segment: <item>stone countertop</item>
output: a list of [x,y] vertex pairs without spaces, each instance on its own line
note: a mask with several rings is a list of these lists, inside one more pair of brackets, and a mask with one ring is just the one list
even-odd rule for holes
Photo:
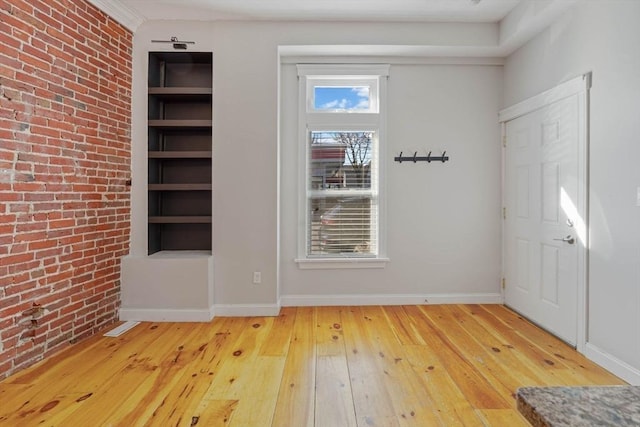
[[524,417],[535,427],[560,427],[613,426],[617,427],[640,426],[640,386],[588,386],[584,387],[524,387],[517,390],[517,407]]

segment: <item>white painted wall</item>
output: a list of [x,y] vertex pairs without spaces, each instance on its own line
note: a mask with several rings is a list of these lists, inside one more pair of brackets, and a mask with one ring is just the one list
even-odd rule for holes
[[[392,261],[385,270],[301,271],[295,263],[297,152],[297,86],[293,64],[283,67],[281,164],[281,231],[280,296],[305,295],[467,293],[498,293],[499,270],[499,140],[496,116],[501,100],[501,71],[498,67],[459,68],[402,66],[389,82],[390,110],[396,110],[389,118],[390,153],[404,149],[445,147],[454,160],[440,168],[389,167],[389,188],[396,196],[389,198],[389,220],[395,225],[389,235],[389,251]],[[214,247],[217,303],[236,304],[267,304],[277,302],[276,280],[277,124],[277,46],[282,45],[319,44],[460,44],[495,43],[496,31],[494,26],[300,23],[254,23],[229,22],[214,24],[214,108],[215,112],[214,147]],[[263,283],[259,286],[251,284],[251,271],[262,271]],[[460,125],[456,118],[459,112],[465,113],[464,124],[472,116],[472,125]],[[240,170],[233,159],[247,157]],[[432,111],[435,118],[432,123],[426,120]],[[410,220],[402,213],[414,210]],[[419,195],[411,202],[414,190]]]
[[640,384],[640,256],[640,207],[636,207],[637,189],[640,184],[640,139],[640,78],[640,25],[640,2],[634,0],[583,1],[545,31],[509,57],[505,66],[505,107],[513,104],[587,71],[593,71],[593,86],[591,92],[590,154],[590,233],[588,338],[587,355],[632,382]]
[[[499,296],[500,263],[500,138],[497,114],[501,101],[502,66],[392,64],[388,84],[387,146],[381,160],[386,162],[387,236],[387,254],[391,261],[382,269],[300,270],[295,262],[297,247],[298,150],[304,146],[297,138],[297,77],[295,65],[287,64],[282,68],[282,145],[281,156],[282,178],[282,239],[281,280],[283,304],[311,304],[423,302],[425,297],[435,302],[453,294],[462,299],[474,294]],[[451,160],[446,163],[397,163],[392,160],[400,152],[425,154],[430,151],[439,156],[445,149]]]
[[[292,224],[295,191],[290,191],[297,178],[290,173],[296,165],[288,160],[296,140],[283,140],[282,209],[282,294],[348,294],[370,292],[383,295],[402,294],[498,293],[499,270],[499,159],[497,113],[500,106],[501,67],[395,66],[390,86],[389,158],[395,151],[417,149],[446,149],[453,160],[445,165],[419,166],[389,164],[389,254],[393,260],[384,271],[300,272],[292,261],[295,251]],[[495,46],[499,35],[496,24],[465,24],[270,22],[218,22],[154,21],[143,24],[134,37],[134,111],[133,122],[132,255],[142,256],[146,250],[146,190],[135,184],[146,177],[145,140],[146,68],[141,65],[152,39],[165,39],[172,36],[197,41],[194,49],[214,51],[213,245],[215,300],[218,314],[248,314],[276,309],[279,303],[278,272],[278,45]],[[295,128],[296,104],[282,111],[283,133]],[[252,284],[253,271],[262,272],[262,284]],[[290,83],[281,94],[291,97]],[[290,74],[292,65],[286,65],[283,73]]]

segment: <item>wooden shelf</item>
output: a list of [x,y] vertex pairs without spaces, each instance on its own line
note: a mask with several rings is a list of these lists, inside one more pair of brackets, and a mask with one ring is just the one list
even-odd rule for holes
[[179,52],[172,51],[168,52],[153,52],[152,54],[155,59],[163,61],[167,63],[189,64],[191,66],[195,64],[204,64],[211,65],[211,54],[204,52],[189,52],[185,51]]
[[162,128],[206,128],[212,126],[212,120],[187,120],[184,119],[180,120],[148,120],[149,127]]
[[148,87],[148,94],[151,95],[163,97],[168,96],[184,96],[207,95],[212,95],[212,88],[208,87]]
[[178,159],[201,158],[212,158],[212,151],[148,151],[148,158],[169,159]]
[[166,224],[175,223],[173,224],[182,223],[186,224],[189,223],[212,223],[212,216],[152,216],[147,218],[149,223]]
[[148,166],[147,170],[148,208],[147,214],[148,230],[148,253],[152,254],[164,251],[187,251],[202,250],[210,252],[212,244],[212,126],[212,54],[208,52],[149,52],[147,123],[148,131],[147,152]]
[[164,184],[148,184],[148,190],[153,191],[204,191],[212,189],[212,184],[192,183],[170,184],[162,183]]

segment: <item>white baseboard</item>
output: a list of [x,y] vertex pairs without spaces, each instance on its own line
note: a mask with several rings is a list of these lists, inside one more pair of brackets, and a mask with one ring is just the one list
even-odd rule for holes
[[389,295],[385,294],[369,295],[286,295],[281,297],[281,306],[346,306],[369,305],[408,305],[431,304],[503,304],[503,299],[501,293],[483,293],[481,294],[425,294],[421,295],[411,294],[405,294]]
[[411,294],[388,295],[384,294],[370,295],[288,295],[281,297],[280,304],[216,304],[208,310],[193,309],[189,310],[133,308],[121,308],[119,312],[120,321],[191,322],[209,322],[214,316],[231,317],[278,316],[281,306],[346,306],[369,305],[407,305],[430,304],[501,304],[503,301],[500,293],[483,293],[481,294],[425,294],[421,295]]
[[220,316],[227,317],[242,317],[265,316],[278,316],[280,310],[280,306],[276,304],[216,304],[214,307],[216,317]]
[[163,322],[209,322],[214,316],[214,306],[207,309],[176,309],[122,308],[119,311],[119,317],[121,321],[140,321]]
[[604,351],[591,343],[586,343],[584,355],[588,358],[622,379],[632,385],[640,385],[640,370],[635,368]]

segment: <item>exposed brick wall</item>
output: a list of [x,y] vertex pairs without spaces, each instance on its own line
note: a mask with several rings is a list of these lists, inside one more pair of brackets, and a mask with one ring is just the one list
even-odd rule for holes
[[127,181],[130,177],[131,73],[132,34],[84,0],[0,0],[0,380],[117,320],[120,286],[120,258],[129,251],[130,216],[130,195]]

